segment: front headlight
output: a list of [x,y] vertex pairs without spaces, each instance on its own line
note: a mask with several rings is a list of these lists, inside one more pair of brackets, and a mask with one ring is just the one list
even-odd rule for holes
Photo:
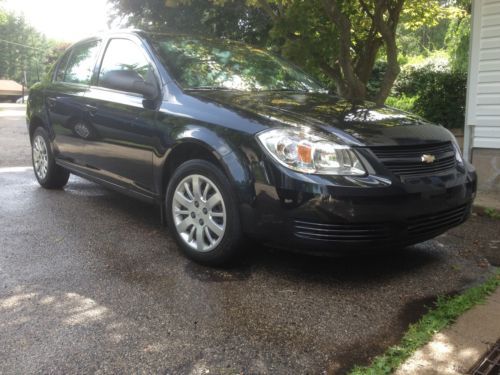
[[364,175],[366,172],[358,158],[354,152],[350,147],[327,140],[317,135],[312,134],[296,129],[271,129],[258,134],[258,138],[268,153],[281,164],[293,170],[305,173],[331,175]]

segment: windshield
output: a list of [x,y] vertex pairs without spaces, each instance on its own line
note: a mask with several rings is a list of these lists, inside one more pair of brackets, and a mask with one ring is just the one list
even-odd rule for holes
[[310,77],[292,65],[271,54],[244,44],[225,40],[212,40],[177,36],[156,40],[157,47],[170,73],[184,89],[229,89],[245,91],[273,91],[277,90],[298,91],[324,91],[324,89]]

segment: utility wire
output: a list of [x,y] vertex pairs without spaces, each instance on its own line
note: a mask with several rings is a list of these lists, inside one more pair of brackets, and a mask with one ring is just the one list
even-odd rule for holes
[[5,43],[19,46],[36,50],[40,51],[44,51],[44,49],[37,48],[30,46],[18,43],[5,40],[1,39],[0,38],[0,42],[4,42]]
[[[6,40],[2,39],[0,39],[0,42],[4,42],[5,43],[14,45],[26,48],[32,49],[38,51],[46,51],[43,49],[37,48],[19,43]],[[38,82],[40,79],[39,67],[39,63],[38,59],[35,59],[36,70],[37,78]],[[24,84],[27,84],[27,82],[24,82]]]

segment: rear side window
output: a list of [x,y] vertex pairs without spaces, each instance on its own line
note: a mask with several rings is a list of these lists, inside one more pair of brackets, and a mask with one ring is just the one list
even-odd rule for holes
[[124,39],[112,39],[108,45],[103,59],[99,75],[99,79],[98,86],[107,87],[106,80],[103,79],[107,73],[115,71],[130,70],[135,72],[147,82],[154,84],[155,81],[153,69],[141,47],[130,40]]
[[63,81],[65,82],[83,84],[89,85],[91,79],[99,49],[100,41],[94,41],[76,46],[73,50],[65,71]]

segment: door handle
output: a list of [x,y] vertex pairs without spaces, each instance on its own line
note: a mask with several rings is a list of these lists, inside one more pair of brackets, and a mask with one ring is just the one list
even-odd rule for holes
[[90,116],[94,116],[98,109],[97,106],[96,106],[89,104],[85,104],[85,108],[87,112],[88,112]]
[[51,108],[54,108],[56,104],[56,98],[51,97],[47,97],[48,106]]

